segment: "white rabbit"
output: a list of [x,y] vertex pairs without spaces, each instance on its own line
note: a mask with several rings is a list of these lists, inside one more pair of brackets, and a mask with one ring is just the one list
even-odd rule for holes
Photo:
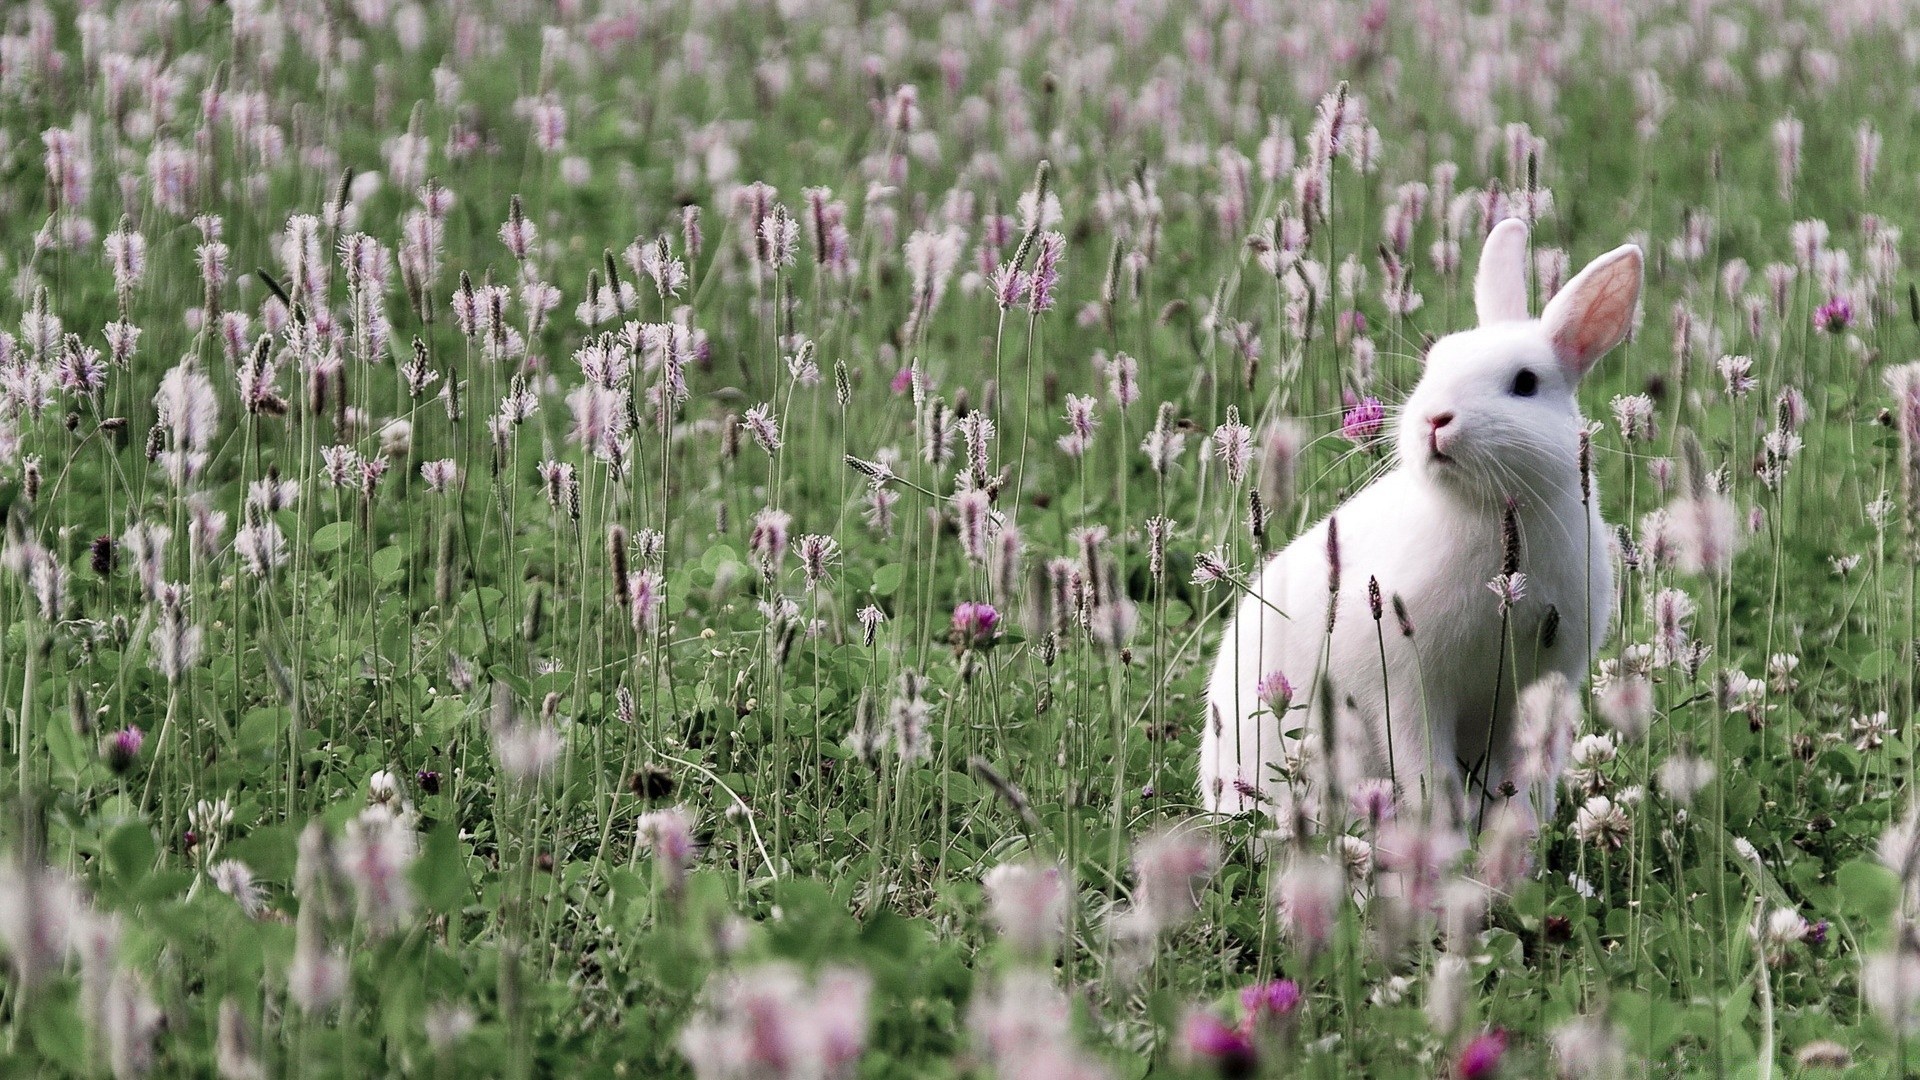
[[[1631,244],[1599,256],[1552,298],[1539,320],[1528,319],[1525,224],[1508,218],[1486,239],[1474,291],[1480,326],[1445,337],[1430,347],[1423,376],[1395,423],[1395,466],[1271,558],[1241,598],[1210,677],[1199,765],[1203,805],[1224,814],[1260,807],[1285,829],[1325,821],[1323,700],[1332,702],[1336,792],[1368,777],[1390,778],[1407,803],[1468,811],[1474,821],[1504,794],[1518,764],[1513,743],[1516,690],[1556,670],[1579,689],[1609,625],[1615,595],[1609,537],[1592,484],[1582,482],[1581,417],[1575,397],[1580,378],[1630,331],[1641,287],[1643,252]],[[1524,593],[1505,618],[1490,582],[1503,573],[1509,505]],[[1295,688],[1283,721],[1260,701],[1260,683],[1277,671]],[[1552,778],[1530,799],[1512,800],[1529,826],[1552,817]],[[1376,623],[1369,578],[1377,579],[1385,617]],[[1330,582],[1337,572],[1337,598],[1329,631]],[[1330,560],[1329,533],[1337,536],[1337,571]],[[1403,635],[1396,597],[1413,632]]]

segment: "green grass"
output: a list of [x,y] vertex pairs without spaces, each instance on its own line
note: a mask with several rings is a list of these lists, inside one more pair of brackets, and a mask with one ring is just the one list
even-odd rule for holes
[[[117,6],[94,26],[63,2],[42,12],[63,64],[0,88],[0,231],[14,344],[0,378],[0,695],[11,870],[0,893],[0,1070],[10,1075],[201,1075],[251,1059],[270,1075],[685,1075],[692,1046],[741,1039],[721,1001],[730,977],[778,996],[788,962],[829,988],[794,1030],[865,1029],[860,1077],[987,1076],[1006,1015],[1123,1076],[1226,1072],[1232,1064],[1183,1052],[1189,1009],[1236,1021],[1243,985],[1290,978],[1303,1000],[1257,1040],[1259,1075],[1442,1075],[1476,1034],[1506,1032],[1505,1076],[1553,1075],[1556,1044],[1605,1076],[1606,1047],[1574,1044],[1564,1024],[1591,1017],[1631,1075],[1802,1076],[1809,1045],[1837,1043],[1854,1077],[1903,1076],[1913,1056],[1876,983],[1916,1025],[1910,994],[1868,963],[1915,964],[1916,877],[1875,858],[1914,777],[1915,556],[1888,370],[1916,355],[1908,270],[1869,274],[1870,224],[1913,232],[1920,146],[1904,135],[1913,66],[1886,27],[1835,37],[1819,13],[1779,78],[1764,55],[1792,40],[1772,14],[1733,6],[1740,48],[1663,11],[1622,37],[1574,11],[1513,32],[1521,58],[1549,37],[1566,50],[1550,101],[1504,84],[1486,105],[1545,139],[1536,179],[1553,197],[1534,239],[1584,261],[1631,238],[1649,248],[1642,324],[1582,388],[1607,520],[1631,527],[1672,500],[1651,467],[1695,439],[1751,533],[1726,573],[1690,576],[1663,564],[1627,572],[1607,659],[1653,639],[1647,600],[1668,587],[1691,595],[1702,662],[1655,670],[1656,715],[1538,839],[1534,871],[1456,941],[1432,912],[1400,918],[1362,874],[1323,950],[1289,939],[1269,896],[1298,850],[1263,859],[1265,821],[1199,819],[1194,762],[1204,674],[1231,590],[1190,584],[1194,554],[1219,547],[1244,572],[1259,558],[1244,499],[1203,445],[1232,408],[1258,433],[1289,417],[1308,435],[1294,500],[1270,509],[1269,550],[1334,509],[1386,452],[1338,439],[1343,389],[1397,401],[1417,381],[1423,341],[1466,326],[1480,226],[1470,215],[1457,276],[1435,270],[1444,206],[1420,218],[1409,255],[1425,306],[1403,319],[1384,310],[1378,247],[1396,188],[1457,161],[1460,188],[1514,187],[1499,127],[1460,115],[1461,62],[1406,11],[1350,63],[1327,60],[1360,18],[1169,11],[1130,31],[1104,12],[966,15],[929,6],[603,6],[550,30],[512,4],[422,8],[418,50],[369,4],[275,10],[265,45],[245,32],[248,5]],[[1219,223],[1226,148],[1254,159],[1271,117],[1305,138],[1334,79],[1345,79],[1383,143],[1375,173],[1341,161],[1309,257],[1369,269],[1359,296],[1316,296],[1305,336],[1244,242],[1296,196],[1252,171],[1243,221]],[[625,325],[671,320],[699,330],[709,351],[663,419],[651,362],[616,382],[637,425],[616,469],[573,438],[579,350]],[[355,230],[396,251],[422,194],[391,181],[390,140],[409,130],[431,141],[424,173],[452,196],[437,273],[420,283],[396,262],[379,295],[387,342],[370,340],[335,248]],[[1016,216],[1045,164],[1066,245],[1056,308],[1002,311],[977,281],[984,214]],[[996,420],[984,485],[1025,546],[1011,574],[966,557],[952,506],[965,440],[938,466],[923,459],[930,417],[974,410]],[[1807,268],[1752,335],[1721,268],[1794,261],[1789,226],[1816,218],[1850,257],[1859,323],[1835,336],[1812,324],[1832,291]],[[39,297],[83,348],[119,317],[143,328],[136,355],[92,395],[54,389],[32,409],[15,389],[52,366],[23,327]],[[1148,939],[1126,933],[1145,898],[1134,852],[1170,825],[1217,844],[1192,917]],[[1053,956],[1020,952],[987,918],[986,871],[1020,861],[1062,868],[1065,939]],[[1032,614],[1056,572],[1107,575],[1139,617],[1122,647]],[[344,174],[388,177],[318,238],[329,279],[291,320],[272,294],[297,288],[280,246],[289,218],[336,204]],[[176,364],[204,373],[219,400],[202,470],[180,485],[149,452],[184,449],[154,398]],[[170,681],[157,644],[170,613],[141,583],[129,530],[170,528],[158,579],[183,585],[200,655]],[[795,265],[756,268],[734,191],[760,180],[801,224]],[[202,317],[195,214],[218,215],[231,253],[216,302],[249,318],[236,356]],[[840,546],[824,581],[755,553],[755,516],[771,507]],[[462,278],[514,286],[506,314],[525,354],[500,358],[453,317]],[[109,106],[97,54],[121,51],[178,77],[171,111]],[[952,285],[918,322],[908,236],[955,227],[964,236]],[[1802,449],[1776,491],[1752,467],[1784,388],[1805,395]],[[815,263],[805,188],[845,199],[852,266],[837,274]],[[273,309],[281,412],[245,410],[235,376]],[[699,847],[683,884],[641,838],[643,814],[684,807]],[[62,203],[45,167],[47,127],[77,131],[93,162],[80,204]],[[1618,851],[1579,840],[1574,813],[1596,791],[1625,801],[1630,830]],[[1654,789],[1659,767],[1680,752],[1710,759],[1719,776],[1685,809]],[[277,140],[201,119],[205,88],[261,100]],[[146,238],[145,277],[120,301],[99,238],[121,227]],[[154,194],[157,144],[191,148],[197,175],[178,214]],[[368,496],[328,484],[321,451],[339,445],[389,465]],[[666,298],[622,254],[664,236],[691,282]],[[288,982],[332,948],[347,966],[336,1001],[305,1009]],[[1772,125],[1790,112],[1805,124],[1805,161],[1788,200],[1778,191]],[[286,564],[255,576],[233,546],[242,526],[272,523],[286,539]],[[551,767],[520,781],[496,751],[552,727],[564,743]],[[885,534],[865,522],[870,485],[845,456],[890,463],[896,520]],[[1100,423],[1082,459],[1059,450],[1067,394],[1095,395]],[[598,328],[575,314],[611,261],[634,304]],[[635,628],[614,565],[658,573],[658,618]],[[548,93],[569,116],[563,148],[541,151],[520,102]],[[1362,386],[1336,319],[1357,308],[1379,349],[1377,377]],[[1655,438],[1625,443],[1609,402],[1642,391],[1655,397]],[[1165,401],[1186,449],[1163,476],[1139,449]],[[1766,681],[1774,653],[1799,666],[1748,708],[1723,706],[1729,671]],[[1640,68],[1658,69],[1673,106],[1643,140],[1633,87]],[[1122,410],[1091,359],[1137,357],[1141,400]],[[997,604],[1000,634],[971,642],[951,630],[958,603]],[[1853,130],[1868,119],[1886,138],[1871,186],[1855,182]],[[516,195],[540,238],[521,264],[497,235]],[[1819,943],[1755,939],[1779,908],[1824,926]],[[911,134],[881,123],[883,99],[913,84],[923,117]],[[1667,246],[1694,213],[1714,220],[1704,258],[1682,261]],[[275,476],[301,485],[287,508],[248,510],[248,486]],[[1722,353],[1752,356],[1756,388],[1731,398],[1714,365]],[[907,672],[923,680],[924,729],[899,752]],[[104,740],[134,726],[146,740],[125,772],[110,768]],[[517,287],[553,284],[562,299],[536,329]],[[767,452],[739,425],[766,402],[783,438]],[[539,408],[495,438],[488,419],[520,390]],[[872,979],[864,1014],[831,988],[843,968]],[[579,495],[551,502],[541,465],[573,466]],[[437,381],[412,397],[400,372],[417,347]],[[42,608],[31,567],[65,571],[59,604]],[[460,471],[450,491],[430,492],[419,466],[448,458]],[[1148,567],[1151,517],[1172,521],[1161,574]],[[362,820],[380,772],[395,779],[386,819]],[[1890,732],[1858,747],[1851,721],[1883,710]],[[1701,330],[1684,358],[1673,347],[1675,305]],[[1125,198],[1144,179],[1161,204],[1150,225]],[[803,386],[787,363],[806,341],[822,378]],[[260,895],[232,897],[229,859],[245,863]],[[407,894],[389,922],[368,875]],[[703,245],[687,250],[681,207],[699,207]],[[1237,322],[1260,338],[1257,368],[1234,348]],[[1714,89],[1708,58],[1739,72],[1740,89]],[[113,537],[114,565],[95,571],[94,538]],[[1213,57],[1192,60],[1182,39],[1205,30]],[[86,243],[35,243],[87,223]],[[925,398],[892,383],[915,364]],[[869,644],[857,613],[885,613]]]

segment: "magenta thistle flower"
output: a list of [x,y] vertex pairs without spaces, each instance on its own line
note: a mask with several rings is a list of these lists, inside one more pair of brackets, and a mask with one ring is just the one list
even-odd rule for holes
[[1265,1022],[1287,1016],[1297,1008],[1303,997],[1297,984],[1291,980],[1275,980],[1246,986],[1239,993],[1244,1020],[1243,1032]]
[[1210,1067],[1216,1075],[1233,1078],[1255,1075],[1258,1063],[1254,1045],[1248,1037],[1209,1012],[1197,1010],[1188,1015],[1182,1030],[1181,1042],[1188,1059],[1197,1065]]
[[1836,296],[1820,306],[1815,312],[1813,321],[1816,329],[1829,334],[1839,334],[1854,326],[1855,316],[1853,306],[1848,299]]
[[989,640],[995,635],[999,619],[999,613],[993,605],[983,602],[963,602],[954,609],[952,621],[953,630],[962,643],[969,644]]
[[144,733],[138,726],[129,726],[105,737],[102,743],[101,752],[111,770],[117,774],[123,774],[130,769],[138,758],[144,743]]
[[1461,1080],[1486,1080],[1496,1075],[1500,1067],[1507,1045],[1507,1034],[1502,1030],[1496,1029],[1477,1036],[1468,1042],[1461,1052],[1456,1062],[1455,1075]]
[[1342,419],[1341,435],[1350,442],[1359,443],[1370,439],[1379,433],[1384,423],[1385,409],[1379,399],[1369,396],[1363,398],[1347,410]]

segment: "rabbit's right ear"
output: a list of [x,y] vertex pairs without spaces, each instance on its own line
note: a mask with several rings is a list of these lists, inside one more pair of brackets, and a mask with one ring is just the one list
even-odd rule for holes
[[1506,218],[1496,225],[1485,240],[1475,282],[1475,303],[1480,325],[1485,326],[1505,322],[1524,321],[1529,318],[1527,292],[1526,255],[1528,227],[1517,218]]

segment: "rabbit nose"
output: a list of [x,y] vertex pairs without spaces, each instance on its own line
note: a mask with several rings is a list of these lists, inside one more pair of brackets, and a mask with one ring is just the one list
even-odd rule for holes
[[1454,412],[1448,411],[1431,415],[1428,419],[1431,430],[1437,432],[1451,423],[1455,417]]

